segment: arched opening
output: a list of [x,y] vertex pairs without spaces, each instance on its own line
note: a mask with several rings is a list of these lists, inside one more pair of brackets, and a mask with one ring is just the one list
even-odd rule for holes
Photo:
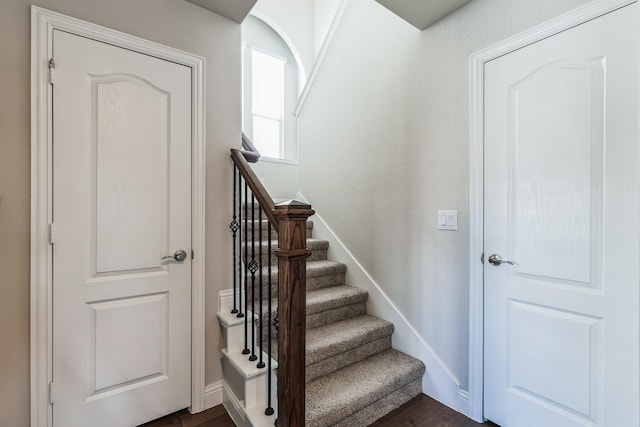
[[289,160],[297,160],[296,119],[293,114],[299,93],[301,70],[301,65],[289,45],[273,27],[258,17],[249,15],[242,25],[243,43],[242,47],[243,95],[243,131],[249,136],[260,153],[266,158]]

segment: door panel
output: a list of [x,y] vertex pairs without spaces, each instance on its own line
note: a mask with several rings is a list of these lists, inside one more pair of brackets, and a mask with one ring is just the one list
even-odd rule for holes
[[511,250],[515,259],[522,260],[515,269],[519,273],[557,283],[568,283],[591,286],[592,269],[599,270],[600,227],[602,211],[601,197],[603,150],[604,79],[603,58],[591,60],[553,63],[535,71],[509,89],[510,138],[513,142],[509,159],[510,173],[510,214],[508,218]]
[[638,126],[638,47],[637,6],[633,4],[488,62],[485,66],[485,243],[485,257],[495,253],[515,264],[484,265],[485,319],[485,417],[504,427],[537,426],[631,426],[640,425],[639,348],[640,220]]
[[[127,75],[91,76],[94,115],[94,147],[96,158],[95,176],[96,184],[96,266],[99,273],[150,268],[160,268],[160,260],[168,251],[168,190],[169,166],[168,162],[169,94],[141,79]],[[144,174],[140,169],[140,165],[145,165]]]
[[52,425],[68,427],[132,426],[189,406],[191,387],[191,260],[174,262],[161,259],[179,249],[191,250],[191,68],[64,32],[55,30],[52,41],[57,76],[53,88],[53,217],[56,233],[53,249],[53,380],[55,391]]

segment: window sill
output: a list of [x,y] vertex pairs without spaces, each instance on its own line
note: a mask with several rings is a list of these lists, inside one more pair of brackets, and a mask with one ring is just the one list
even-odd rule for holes
[[259,162],[266,162],[270,163],[283,164],[295,166],[298,166],[298,161],[296,160],[287,159],[279,158],[275,158],[263,156],[261,156],[259,160]]

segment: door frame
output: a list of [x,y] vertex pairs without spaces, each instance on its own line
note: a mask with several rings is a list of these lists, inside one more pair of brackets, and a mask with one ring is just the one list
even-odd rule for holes
[[484,67],[487,62],[559,33],[613,11],[636,2],[638,0],[596,0],[484,49],[472,54],[470,58],[470,249],[469,253],[470,265],[469,381],[469,403],[468,416],[481,423],[484,419],[483,409],[484,367],[484,290],[482,257],[484,237],[484,220],[483,216],[484,194]]
[[192,193],[191,220],[192,246],[195,256],[192,262],[191,295],[192,316],[191,321],[191,411],[196,413],[205,409],[205,269],[205,149],[204,58],[134,36],[54,12],[32,5],[31,10],[31,204],[30,277],[30,411],[32,427],[52,426],[52,407],[50,403],[49,386],[52,376],[52,256],[50,226],[52,215],[52,92],[48,62],[52,52],[53,42],[53,30],[57,29],[183,65],[191,68],[192,86],[192,154],[191,169]]

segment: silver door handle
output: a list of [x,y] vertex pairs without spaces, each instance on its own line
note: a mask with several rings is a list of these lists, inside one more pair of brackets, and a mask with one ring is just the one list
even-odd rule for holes
[[514,261],[502,260],[501,256],[498,254],[491,254],[493,255],[489,256],[488,261],[491,265],[498,266],[504,263],[512,265],[519,265],[518,263]]
[[172,255],[166,256],[161,259],[163,261],[170,260],[178,262],[182,262],[186,260],[187,256],[187,252],[185,250],[179,249]]

